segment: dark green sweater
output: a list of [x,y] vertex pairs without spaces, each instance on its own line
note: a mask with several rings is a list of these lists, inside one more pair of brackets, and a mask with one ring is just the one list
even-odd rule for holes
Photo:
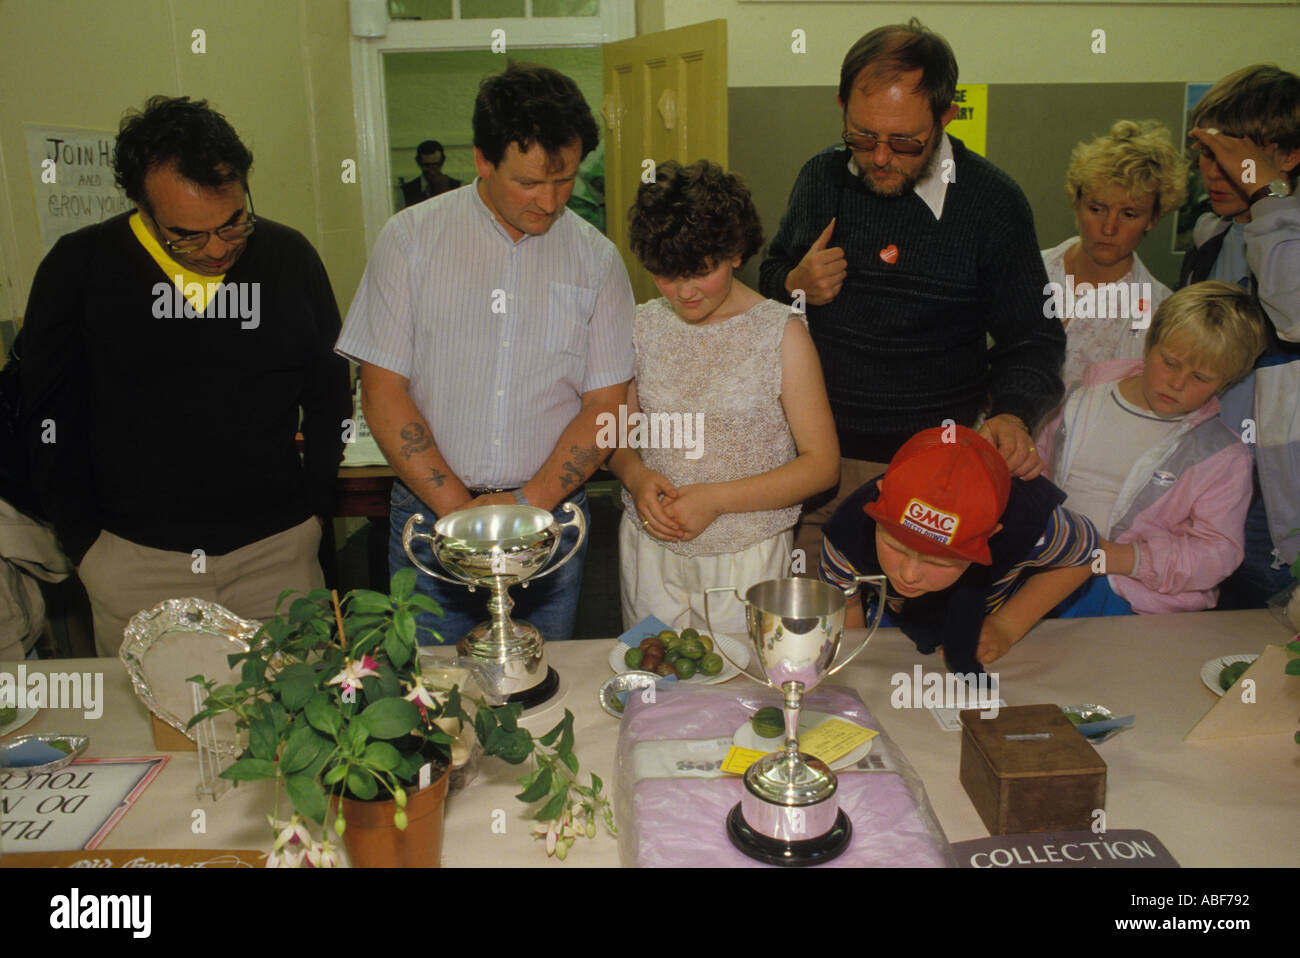
[[[134,236],[126,214],[61,238],[37,269],[22,329],[23,430],[37,490],[69,557],[78,563],[102,528],[141,545],[172,551],[221,555],[289,528],[313,514],[329,516],[342,444],[343,420],[351,415],[347,363],[331,351],[341,323],[326,271],[309,242],[298,232],[262,218],[224,282],[259,285],[256,319],[215,317],[166,316],[172,303],[160,302],[161,291],[174,286]],[[295,444],[300,407],[305,445],[301,459]],[[251,285],[238,286],[251,306]]]
[[[1045,275],[1027,199],[1007,175],[951,137],[955,163],[940,221],[914,192],[895,198],[878,197],[847,170],[848,152],[830,147],[810,159],[798,176],[785,214],[760,271],[760,290],[767,296],[789,303],[784,281],[833,217],[837,222],[830,244],[844,249],[849,269],[843,288],[830,304],[807,307],[810,330],[820,355],[844,456],[887,462],[900,444],[919,430],[940,425],[946,417],[969,426],[988,402],[991,414],[1012,413],[1032,427],[1064,394],[1060,376],[1065,340],[1060,321],[1043,316]],[[898,259],[889,264],[879,254],[894,245]]]

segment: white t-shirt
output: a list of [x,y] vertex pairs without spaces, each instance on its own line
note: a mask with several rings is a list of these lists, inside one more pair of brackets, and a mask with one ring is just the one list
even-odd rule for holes
[[1128,475],[1139,458],[1178,429],[1188,414],[1165,418],[1128,402],[1119,392],[1119,382],[1113,382],[1090,387],[1107,391],[1109,401],[1102,404],[1102,414],[1084,436],[1066,484],[1062,486],[1067,495],[1066,507],[1091,519],[1103,536],[1109,536],[1114,508]]

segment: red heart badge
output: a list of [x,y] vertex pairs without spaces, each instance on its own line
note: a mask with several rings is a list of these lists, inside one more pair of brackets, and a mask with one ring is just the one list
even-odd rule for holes
[[885,263],[892,264],[897,260],[899,253],[897,246],[892,244],[879,251],[879,256]]

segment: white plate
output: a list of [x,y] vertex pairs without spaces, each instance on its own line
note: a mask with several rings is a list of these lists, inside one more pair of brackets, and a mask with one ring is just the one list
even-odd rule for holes
[[1259,656],[1255,654],[1238,654],[1223,656],[1209,660],[1203,665],[1200,674],[1205,685],[1218,696],[1223,696],[1224,692],[1219,683],[1219,676],[1223,669],[1231,664],[1239,662],[1254,662]]
[[[711,636],[715,645],[715,650],[723,657],[723,668],[716,676],[705,676],[698,672],[690,679],[680,680],[693,684],[716,684],[727,681],[741,672],[732,662],[732,658],[748,663],[748,653],[745,644],[724,635]],[[626,664],[625,656],[630,647],[620,641],[611,650],[608,661],[611,669],[617,673],[631,671]]]
[[[766,753],[776,751],[783,747],[783,735],[772,738],[762,738],[753,730],[752,723],[747,720],[736,732],[733,737],[733,744],[738,747]],[[801,737],[828,719],[834,718],[856,725],[860,724],[841,716],[809,711],[801,711],[799,729]],[[832,770],[846,769],[854,765],[869,753],[876,737],[869,740],[830,764]]]
[[8,723],[0,726],[0,737],[3,737],[21,728],[31,721],[39,711],[39,708],[25,706],[18,708],[16,718]]

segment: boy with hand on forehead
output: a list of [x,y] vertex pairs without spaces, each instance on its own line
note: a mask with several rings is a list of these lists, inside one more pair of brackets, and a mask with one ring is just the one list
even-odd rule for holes
[[1251,495],[1251,455],[1247,445],[1219,417],[1219,396],[1247,375],[1268,341],[1268,323],[1261,308],[1246,291],[1230,283],[1209,281],[1182,288],[1161,304],[1146,335],[1144,360],[1118,360],[1090,365],[1056,417],[1044,427],[1037,441],[1053,480],[1065,491],[1073,509],[1088,517],[1107,539],[1105,572],[1070,600],[1067,616],[1198,611],[1215,607],[1221,583],[1243,558],[1243,530]]
[[[887,607],[891,624],[901,628],[924,654],[941,648],[950,671],[971,674],[1005,654],[1034,624],[1087,579],[1100,536],[1089,521],[1061,507],[1066,496],[1046,479],[1012,481],[1006,463],[994,447],[969,428],[951,424],[918,432],[900,448],[883,476],[860,487],[841,504],[825,527],[819,572],[822,580],[846,588],[856,575],[885,574],[889,581]],[[859,596],[851,600],[847,626],[862,626],[865,618]]]

